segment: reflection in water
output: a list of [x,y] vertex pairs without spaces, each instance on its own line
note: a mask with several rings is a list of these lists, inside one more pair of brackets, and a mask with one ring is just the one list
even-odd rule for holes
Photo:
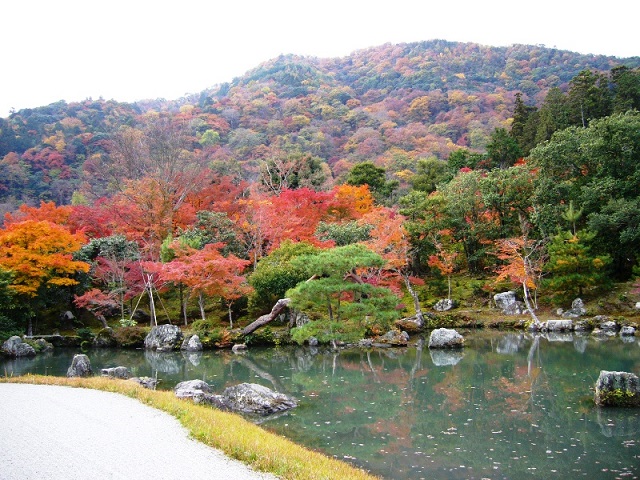
[[458,364],[464,357],[464,353],[462,349],[453,350],[431,349],[430,352],[431,358],[435,366],[453,366]]
[[[216,392],[240,382],[258,383],[298,398],[300,406],[285,415],[269,419],[263,426],[308,446],[357,464],[383,477],[396,480],[428,478],[497,478],[560,477],[612,478],[640,476],[640,413],[636,410],[605,410],[594,407],[592,390],[600,369],[640,372],[640,349],[637,343],[624,343],[619,337],[595,339],[592,335],[555,336],[483,331],[466,334],[465,349],[455,351],[426,351],[422,338],[409,348],[335,351],[324,347],[284,347],[269,349],[252,349],[240,356],[224,351],[191,354],[132,351],[89,350],[93,370],[120,365],[129,367],[134,375],[160,378],[160,388],[172,388],[179,380],[200,378],[208,382]],[[1,366],[9,375],[30,372],[64,376],[75,350],[59,350],[30,359],[6,360]]]

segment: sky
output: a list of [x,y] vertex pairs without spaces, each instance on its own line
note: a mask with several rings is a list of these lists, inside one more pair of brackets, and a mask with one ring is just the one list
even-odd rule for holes
[[126,102],[154,98],[175,99],[233,79],[281,53],[321,57],[344,57],[357,50],[389,43],[401,43],[439,39],[503,46],[515,44],[535,44],[578,52],[626,57],[640,55],[640,35],[637,23],[640,13],[640,3],[636,0],[612,0],[597,3],[571,0],[539,0],[524,2],[513,0],[394,0],[390,1],[332,0],[204,0],[112,0],[105,2],[81,0],[22,0],[0,2],[0,117],[6,117],[10,111],[46,105],[61,100],[69,102],[101,98]]

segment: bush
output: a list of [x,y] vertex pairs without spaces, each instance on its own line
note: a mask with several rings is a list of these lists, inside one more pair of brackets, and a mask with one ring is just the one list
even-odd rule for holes
[[144,346],[144,341],[149,331],[148,327],[129,326],[116,329],[113,334],[113,336],[119,345],[124,348],[134,348]]
[[87,342],[92,342],[95,336],[91,329],[89,328],[83,327],[85,328],[80,328],[76,330],[76,335],[80,338],[82,343]]

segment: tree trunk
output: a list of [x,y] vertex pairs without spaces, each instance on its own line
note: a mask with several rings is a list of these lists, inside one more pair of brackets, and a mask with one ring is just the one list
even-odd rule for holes
[[424,325],[424,316],[420,306],[418,295],[417,295],[410,282],[408,275],[404,274],[406,275],[402,275],[406,287],[409,293],[413,300],[415,312],[416,312],[416,316],[422,325]]
[[198,302],[199,308],[200,306],[201,317],[203,321],[206,320],[205,312],[204,307],[204,298],[202,293],[199,293]]
[[529,297],[529,292],[525,280],[525,282],[522,282],[524,295],[523,295],[526,307],[533,319],[536,326],[539,326],[541,323],[537,316],[536,315],[531,305],[531,303]]
[[243,335],[248,335],[262,326],[267,324],[276,319],[289,304],[291,300],[289,298],[285,298],[277,301],[273,307],[270,313],[261,316],[249,325],[243,329]]
[[230,325],[230,329],[233,329],[232,310],[232,302],[230,302],[227,304],[228,308],[228,317]]

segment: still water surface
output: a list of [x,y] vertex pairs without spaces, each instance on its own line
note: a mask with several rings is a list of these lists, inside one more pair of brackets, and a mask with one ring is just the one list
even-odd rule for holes
[[[368,351],[316,349],[306,347],[254,348],[242,356],[223,351],[192,354],[133,351],[93,350],[87,352],[94,369],[125,365],[137,376],[158,376],[161,388],[170,388],[183,379],[204,379],[217,391],[240,382],[258,383],[299,398],[300,406],[285,415],[265,421],[262,426],[302,444],[353,463],[383,477],[394,480],[432,478],[444,479],[561,478],[640,478],[640,411],[620,409],[599,409],[593,405],[593,387],[601,369],[640,373],[640,342],[637,338],[600,340],[571,334],[535,337],[529,334],[482,331],[466,333],[466,347],[461,352],[429,351],[422,340],[407,348]],[[6,361],[0,365],[1,373],[15,376],[26,372],[64,376],[75,351],[60,350],[34,358]]]

